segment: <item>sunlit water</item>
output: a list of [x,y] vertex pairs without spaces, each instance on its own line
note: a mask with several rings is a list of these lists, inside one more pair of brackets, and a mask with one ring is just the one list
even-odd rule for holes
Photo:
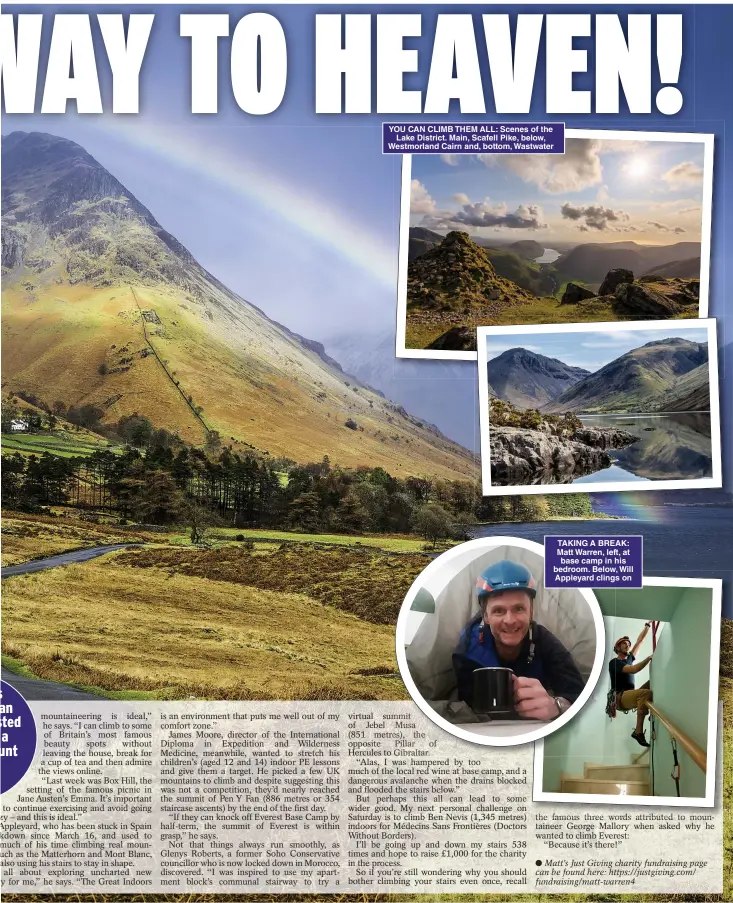
[[534,259],[535,263],[543,264],[547,264],[552,263],[556,260],[561,256],[560,252],[550,248],[545,248],[542,256]]
[[[719,506],[685,506],[685,490],[679,491],[679,506],[663,506],[645,505],[624,505],[623,510],[628,519],[602,519],[598,520],[487,524],[471,528],[471,536],[513,536],[543,543],[545,535],[597,535],[608,536],[630,534],[643,535],[644,573],[649,576],[722,578],[724,582],[723,612],[726,617],[733,617],[733,602],[730,591],[733,578],[733,507]],[[619,493],[594,496],[594,509],[616,513]]]

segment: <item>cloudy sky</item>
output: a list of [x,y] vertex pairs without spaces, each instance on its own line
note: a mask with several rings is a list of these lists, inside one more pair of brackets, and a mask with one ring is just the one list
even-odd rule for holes
[[683,338],[691,342],[708,343],[708,328],[690,328],[676,331],[667,324],[656,329],[642,330],[629,330],[583,331],[563,333],[526,333],[501,336],[491,336],[487,338],[487,357],[490,375],[492,360],[511,348],[521,348],[594,372],[627,352],[651,342],[673,337]]
[[703,145],[699,143],[578,139],[567,139],[565,155],[414,155],[412,159],[411,223],[444,232],[459,228],[481,237],[504,241],[532,238],[552,248],[552,241],[575,242],[632,240],[652,244],[668,244],[680,241],[700,241],[703,164]]

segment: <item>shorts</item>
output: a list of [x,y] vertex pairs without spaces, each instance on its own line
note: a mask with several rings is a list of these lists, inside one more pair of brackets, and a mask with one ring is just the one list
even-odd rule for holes
[[617,705],[618,710],[627,711],[635,709],[641,709],[646,710],[646,703],[654,698],[651,689],[645,688],[625,691],[620,694]]

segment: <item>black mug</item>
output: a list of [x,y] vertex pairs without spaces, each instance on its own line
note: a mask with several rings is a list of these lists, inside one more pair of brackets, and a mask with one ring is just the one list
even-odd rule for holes
[[473,701],[472,710],[478,714],[496,715],[514,712],[512,669],[499,667],[483,667],[473,671]]

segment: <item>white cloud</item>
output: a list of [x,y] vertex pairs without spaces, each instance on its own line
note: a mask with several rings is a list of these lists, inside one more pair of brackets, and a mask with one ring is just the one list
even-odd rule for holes
[[674,227],[655,221],[649,221],[645,224],[661,232],[672,232],[678,234],[683,234],[686,230],[682,227],[678,226]]
[[566,142],[566,152],[562,155],[536,155],[532,154],[508,155],[477,155],[478,159],[488,167],[499,166],[510,170],[526,182],[537,185],[541,191],[552,194],[583,190],[602,181],[602,165],[600,157],[602,142],[592,139],[577,139],[569,138]]
[[629,216],[624,210],[617,210],[599,205],[575,205],[570,202],[566,202],[560,208],[562,217],[579,223],[579,228],[583,231],[593,230],[598,231],[619,231],[632,228],[620,225],[629,222]]
[[528,205],[520,204],[515,211],[510,211],[505,203],[492,204],[489,197],[480,202],[473,203],[467,198],[460,211],[449,214],[447,218],[449,222],[478,228],[483,227],[498,227],[510,229],[529,229],[533,230],[547,228],[547,224],[543,222],[543,211],[539,206],[532,204]]
[[703,169],[697,164],[691,161],[684,161],[673,167],[662,175],[662,179],[667,182],[672,190],[682,190],[694,185],[701,185],[703,178]]
[[411,191],[410,212],[413,214],[424,214],[429,215],[435,213],[437,209],[435,201],[429,193],[426,187],[417,179],[411,180]]
[[454,167],[458,166],[458,155],[454,154],[441,154],[441,160],[448,165]]
[[599,141],[599,148],[601,153],[635,153],[641,150],[649,149],[650,145],[647,141],[615,139],[610,138]]

